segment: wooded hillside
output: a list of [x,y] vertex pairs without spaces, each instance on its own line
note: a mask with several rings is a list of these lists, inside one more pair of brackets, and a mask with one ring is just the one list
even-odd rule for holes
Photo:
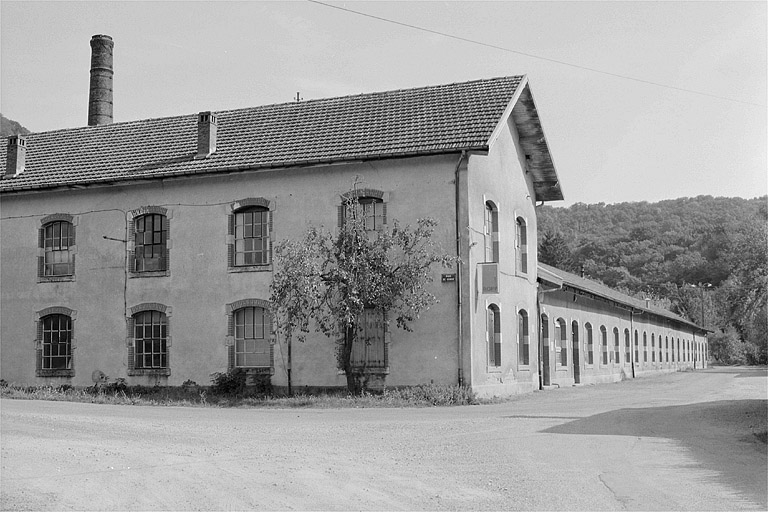
[[0,113],[0,136],[7,137],[13,135],[24,135],[30,133],[28,129],[23,126],[19,123],[13,120],[7,118]]
[[745,199],[700,196],[650,203],[644,202],[607,205],[602,203],[590,205],[579,203],[567,208],[544,206],[538,207],[539,261],[576,273],[583,271],[585,276],[639,298],[651,298],[655,303],[719,333],[711,336],[714,356],[721,336],[743,360],[768,362],[768,198]]

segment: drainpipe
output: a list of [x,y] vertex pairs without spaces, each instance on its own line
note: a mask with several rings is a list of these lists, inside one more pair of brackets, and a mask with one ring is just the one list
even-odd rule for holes
[[634,325],[634,311],[630,311],[630,357],[632,374],[632,378],[635,379],[635,365],[634,356],[635,350],[639,350],[639,347],[636,348],[635,342]]
[[462,164],[467,157],[466,151],[462,151],[455,168],[455,177],[454,181],[455,189],[455,218],[456,240],[457,270],[457,289],[458,329],[458,382],[459,386],[464,386],[463,363],[463,303],[462,296],[463,292],[462,283],[461,239],[461,226],[459,217],[461,196],[460,195],[459,174]]

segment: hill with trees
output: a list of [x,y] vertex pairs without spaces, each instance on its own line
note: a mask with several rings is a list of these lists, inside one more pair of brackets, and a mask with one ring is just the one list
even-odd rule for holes
[[724,362],[738,361],[768,363],[768,197],[751,199],[699,196],[651,203],[589,204],[578,203],[568,208],[545,206],[538,207],[539,259],[544,263],[591,278],[635,297],[646,298],[715,332],[710,337],[711,354]]
[[0,114],[0,136],[7,137],[13,135],[24,135],[30,133],[30,131],[19,123],[5,117]]

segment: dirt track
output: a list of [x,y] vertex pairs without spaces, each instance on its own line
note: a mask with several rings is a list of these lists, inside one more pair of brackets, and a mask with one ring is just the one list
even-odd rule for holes
[[613,384],[546,391],[499,405],[421,409],[272,410],[112,406],[55,402],[0,401],[1,434],[0,505],[3,510],[367,510],[378,509],[501,510],[723,510],[768,508],[768,450],[751,435],[768,421],[768,379],[765,369],[717,369],[674,374]]

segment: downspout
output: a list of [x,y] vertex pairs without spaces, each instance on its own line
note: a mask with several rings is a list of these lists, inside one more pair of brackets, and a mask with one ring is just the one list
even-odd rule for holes
[[636,341],[634,327],[634,311],[630,310],[630,357],[632,374],[632,378],[635,379],[635,366],[634,355],[635,351],[640,349],[635,345]]
[[462,164],[467,156],[467,152],[463,150],[457,163],[455,169],[454,186],[455,184],[455,218],[456,240],[457,272],[457,276],[456,280],[457,284],[458,332],[458,382],[459,386],[464,386],[463,363],[463,304],[462,297],[463,293],[462,282],[461,240],[460,211],[460,201],[459,172]]

